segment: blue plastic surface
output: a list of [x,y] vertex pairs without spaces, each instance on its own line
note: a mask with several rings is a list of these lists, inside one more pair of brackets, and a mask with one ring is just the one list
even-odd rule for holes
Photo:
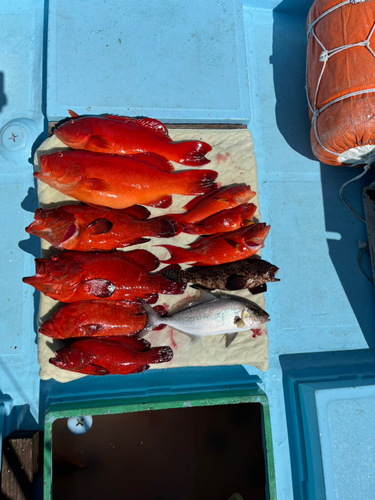
[[224,122],[247,123],[249,119],[249,94],[248,90],[241,0],[193,0],[189,1],[165,0],[154,2],[147,0],[113,0],[97,0],[89,10],[80,2],[73,0],[51,0],[49,6],[48,74],[47,109],[49,121],[66,117],[68,107],[80,114],[95,113],[113,113],[134,116],[153,116],[168,122]]
[[[21,277],[34,268],[31,246],[23,240],[28,240],[24,228],[31,220],[30,210],[34,211],[37,205],[37,201],[32,174],[32,167],[28,161],[31,155],[31,148],[45,127],[42,112],[42,64],[44,3],[40,0],[18,2],[4,1],[0,3],[0,142],[0,211],[2,219],[2,231],[0,241],[0,253],[1,257],[0,278],[2,292],[0,299],[0,368],[1,392],[0,399],[9,397],[18,409],[13,412],[10,422],[16,426],[23,421],[24,426],[36,426],[38,421],[38,407],[39,385],[34,326],[34,308],[33,291],[21,282]],[[12,430],[9,420],[6,424],[6,432]]]
[[[338,358],[338,351],[346,351],[340,370],[342,387],[351,383],[352,356],[358,356],[356,367],[366,379],[367,359],[375,345],[374,289],[357,266],[358,242],[367,240],[365,225],[348,212],[339,200],[338,191],[342,184],[354,176],[353,169],[322,166],[312,156],[309,140],[310,127],[305,96],[305,23],[310,0],[245,0],[242,13],[240,1],[211,2],[94,2],[96,8],[88,8],[87,2],[24,0],[20,3],[0,2],[0,136],[0,198],[3,229],[0,244],[2,263],[1,270],[0,398],[6,401],[4,435],[15,429],[42,428],[44,411],[50,401],[68,401],[117,394],[144,394],[214,390],[227,380],[228,388],[258,383],[269,399],[274,450],[277,495],[280,500],[291,500],[296,477],[303,479],[308,466],[317,466],[317,462],[298,462],[306,437],[312,436],[311,454],[317,443],[318,420],[308,403],[304,417],[283,378],[297,381],[301,358],[305,366],[320,357],[314,368],[320,383],[325,383],[334,369],[328,357]],[[208,369],[150,371],[138,376],[95,379],[91,377],[66,385],[38,380],[34,318],[38,297],[29,286],[22,284],[21,278],[34,273],[33,257],[39,253],[39,240],[27,236],[23,228],[30,223],[37,202],[29,157],[31,144],[37,145],[47,134],[47,121],[64,117],[69,106],[79,113],[110,111],[119,114],[142,114],[177,122],[248,122],[253,138],[258,168],[258,184],[262,219],[272,225],[262,256],[280,268],[280,283],[270,285],[266,296],[267,310],[272,318],[268,328],[270,344],[270,368],[266,374],[250,366]],[[364,178],[346,188],[346,195],[357,210],[362,213],[361,190],[374,179],[374,172],[369,172]],[[363,256],[363,267],[371,274],[368,256]],[[152,44],[151,34],[157,29],[158,41]],[[307,388],[304,402],[313,401]]]
[[[370,428],[375,415],[373,400],[375,377],[375,351],[368,349],[322,353],[314,353],[281,356],[280,360],[283,371],[284,390],[293,480],[294,498],[308,500],[323,499],[350,498],[337,495],[337,488],[344,489],[348,481],[359,482],[363,477],[363,483],[357,490],[363,492],[360,497],[366,498],[366,492],[373,490],[374,478],[372,474],[363,475],[365,465],[359,470],[353,471],[354,464],[373,460],[374,450],[370,442]],[[366,442],[366,431],[368,444],[364,446],[357,445]],[[352,454],[348,454],[346,447],[351,447]],[[358,408],[360,408],[357,417],[353,417]],[[342,409],[343,404],[346,408],[346,414]],[[365,401],[358,401],[362,398],[369,398]]]
[[320,434],[326,438],[322,445],[322,457],[324,473],[325,487],[327,498],[338,498],[342,500],[350,500],[357,497],[370,498],[374,495],[375,487],[375,469],[373,465],[373,461],[375,454],[375,427],[369,423],[375,419],[375,385],[368,386],[322,390],[316,392],[316,400],[318,411],[318,421]]

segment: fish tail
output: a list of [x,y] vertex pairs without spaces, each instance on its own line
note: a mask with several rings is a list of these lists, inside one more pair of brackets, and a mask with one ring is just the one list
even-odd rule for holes
[[178,194],[187,195],[199,195],[207,193],[217,188],[217,185],[215,181],[218,175],[217,171],[209,170],[202,170],[198,171],[188,170],[189,171],[180,172],[174,175],[178,176],[179,184]]
[[147,315],[147,321],[146,325],[142,331],[138,333],[138,337],[141,338],[149,332],[163,323],[158,313],[146,302],[142,299],[138,298],[138,299]]
[[155,364],[162,363],[170,361],[173,357],[173,352],[171,348],[167,346],[162,346],[164,347],[159,347],[151,348],[150,350],[145,353],[144,357],[145,361],[149,364]]
[[171,245],[157,245],[166,249],[167,249],[171,256],[170,259],[166,260],[160,260],[161,263],[175,264],[194,261],[195,257],[191,255],[191,251],[189,250]]
[[[167,316],[168,312],[166,308],[162,305],[158,305],[153,308],[156,313],[160,315],[158,316]],[[157,331],[164,329],[166,326],[166,324],[165,323],[161,323],[152,330]]]
[[162,216],[153,218],[149,221],[152,225],[152,229],[153,233],[151,236],[159,237],[163,238],[167,238],[175,236],[181,233],[183,228],[175,219],[173,216]]
[[171,157],[172,161],[188,166],[193,167],[199,167],[205,165],[211,161],[204,156],[213,149],[209,144],[202,141],[186,141],[184,142],[173,143],[173,158]]

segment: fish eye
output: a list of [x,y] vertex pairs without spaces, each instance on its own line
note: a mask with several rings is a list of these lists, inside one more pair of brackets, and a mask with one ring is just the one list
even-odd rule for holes
[[61,152],[59,152],[58,155],[59,157],[63,157],[63,153]]
[[73,119],[69,121],[69,123],[74,124],[75,122]]

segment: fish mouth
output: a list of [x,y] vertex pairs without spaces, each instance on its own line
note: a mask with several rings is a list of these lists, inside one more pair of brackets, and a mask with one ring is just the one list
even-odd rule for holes
[[55,366],[60,368],[66,366],[66,360],[65,356],[57,351],[54,353],[55,355],[56,356],[49,359],[49,363],[50,363]]
[[54,129],[54,134],[57,138],[63,142],[65,141],[63,140],[65,135],[62,129],[63,128],[58,127]]
[[36,267],[35,275],[29,277],[25,277],[21,280],[25,283],[35,287],[39,289],[41,287],[49,285],[55,280],[51,272],[51,271],[48,259],[37,258],[35,261],[35,269]]
[[64,124],[63,124],[59,127],[54,129],[54,134],[60,141],[69,146],[70,146],[72,141],[69,140],[69,136],[68,135],[65,131],[63,127]]
[[240,205],[247,203],[248,201],[254,197],[256,193],[252,191],[250,186],[248,185],[243,185],[233,188],[232,197],[233,200]]
[[25,231],[29,234],[31,234],[40,237],[48,233],[48,228],[46,228],[43,221],[41,220],[35,220],[25,228]]
[[275,277],[279,270],[279,268],[275,266],[273,266],[271,270],[270,268],[268,279],[268,281],[272,282],[276,282],[280,281],[280,279]]
[[34,172],[33,174],[34,178],[43,182],[47,182],[51,177],[50,172]]
[[48,175],[50,174],[50,170],[47,156],[46,154],[42,154],[39,158],[40,166],[40,171],[35,173],[46,175]]
[[270,321],[269,314],[265,312],[264,311],[264,315],[260,320],[260,324],[264,324]]
[[263,247],[262,243],[258,243],[252,240],[252,239],[250,240],[244,240],[245,245],[250,249],[255,249],[255,248],[259,249]]
[[245,245],[249,248],[254,248],[257,246],[261,249],[264,245],[264,241],[269,233],[270,227],[263,223],[261,224],[256,224],[248,226],[245,226],[246,228],[244,236],[244,241]]
[[35,259],[36,273],[34,276],[26,277],[23,278],[22,281],[27,284],[34,286],[36,284],[40,284],[46,277],[47,279],[47,273],[44,264],[43,259],[38,258],[40,259]]
[[48,337],[52,338],[53,334],[53,330],[52,325],[53,324],[51,320],[48,320],[43,323],[43,324],[38,330],[38,332]]
[[68,220],[59,219],[52,224],[46,227],[46,221],[33,221],[30,225],[24,229],[28,233],[44,239],[54,246],[58,248],[64,248],[60,246],[78,234],[78,228],[73,218],[69,218]]

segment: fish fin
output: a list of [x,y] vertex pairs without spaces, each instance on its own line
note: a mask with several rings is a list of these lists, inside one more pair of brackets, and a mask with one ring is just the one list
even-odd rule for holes
[[112,148],[112,144],[107,140],[103,137],[99,135],[94,135],[89,138],[88,143],[90,146],[90,148],[94,147],[96,149],[104,152],[106,151],[111,152]]
[[166,308],[162,305],[158,305],[154,307],[153,306],[154,311],[160,316],[167,316],[168,312]]
[[237,242],[235,240],[228,238],[224,238],[225,242],[238,251],[241,252],[241,245]]
[[195,303],[200,303],[213,301],[213,300],[217,299],[217,297],[208,291],[204,289],[197,286],[194,286],[195,289],[199,290],[200,294],[198,298]]
[[73,111],[68,109],[68,111],[69,115],[73,118],[78,118],[81,116],[79,115]]
[[94,364],[88,364],[84,369],[84,373],[88,375],[107,375],[111,373],[108,370],[101,366]]
[[100,218],[93,221],[89,224],[88,224],[84,230],[86,232],[91,235],[96,235],[108,233],[112,229],[113,225],[113,223],[107,219],[101,218]]
[[232,343],[234,341],[238,334],[238,332],[233,332],[235,333],[227,334],[225,336],[225,340],[226,340],[225,344],[225,348],[228,348]]
[[194,249],[197,248],[199,248],[202,243],[206,243],[207,239],[205,238],[198,238],[198,239],[188,245],[190,247]]
[[193,335],[189,334],[185,334],[191,339],[189,346],[189,348],[196,344],[202,337],[200,336]]
[[170,280],[166,279],[162,274],[165,269],[165,268],[161,270],[156,274],[160,279],[160,286],[162,286],[163,290],[163,294],[175,295],[184,293],[184,292],[186,288],[186,284],[185,283],[177,282]]
[[150,342],[144,339],[142,339],[135,335],[130,336],[129,335],[125,336],[118,336],[112,337],[108,336],[104,337],[97,337],[98,341],[99,339],[108,343],[115,344],[130,348],[140,352],[144,352],[149,350],[151,346]]
[[149,304],[154,304],[157,302],[158,298],[158,294],[154,293],[149,293],[151,294],[143,294],[143,300],[144,300]]
[[176,173],[176,183],[178,182],[180,188],[178,192],[176,190],[176,194],[191,195],[198,195],[207,193],[211,191],[217,187],[215,181],[218,175],[218,172],[211,170],[200,170],[198,171],[189,170]]
[[245,327],[245,323],[244,323],[243,319],[237,316],[234,319],[234,324],[240,329],[244,328]]
[[267,284],[265,283],[262,284],[255,287],[249,288],[249,292],[253,295],[260,294],[258,293],[263,293],[267,291]]
[[172,142],[169,136],[169,134],[166,126],[158,120],[145,117],[136,118],[114,115],[104,115],[108,118],[130,123],[135,123],[138,125],[151,131],[161,139],[167,142]]
[[133,250],[125,252],[122,256],[119,251],[119,257],[122,257],[126,259],[130,259],[137,264],[140,265],[145,272],[149,272],[153,271],[158,268],[160,263],[158,258],[153,254],[147,250],[141,249],[136,249],[138,250]]
[[184,210],[189,210],[195,207],[196,205],[209,197],[212,197],[220,188],[216,188],[216,189],[210,192],[203,195],[197,196],[191,200],[184,206],[183,207]]
[[195,260],[195,256],[190,254],[189,250],[171,245],[155,245],[167,249],[171,256],[170,259],[166,260],[161,260],[162,263],[175,264],[193,261]]
[[137,373],[141,373],[149,369],[150,367],[150,365],[148,364],[146,365],[144,365],[138,368],[131,373],[135,373],[133,374]]
[[77,205],[74,205],[74,207],[88,208],[86,207],[88,206],[94,208],[95,210],[99,210],[103,212],[107,212],[108,213],[114,210],[115,209],[113,209],[99,205],[92,203],[86,201],[85,203],[81,202]]
[[172,140],[170,139],[168,130],[166,126],[158,120],[145,117],[143,118],[137,119],[135,120],[138,125],[142,126],[142,127],[150,130],[161,139],[167,142],[172,142]]
[[121,211],[134,218],[141,220],[146,220],[151,215],[149,210],[145,207],[140,205],[134,205],[132,206],[122,210]]
[[138,299],[147,315],[147,321],[146,325],[142,331],[138,333],[138,337],[141,338],[152,330],[156,327],[159,326],[162,322],[160,317],[154,309],[142,299],[138,297]]
[[163,197],[155,200],[153,202],[147,203],[145,204],[148,206],[154,207],[157,208],[168,208],[171,206],[172,202],[172,197],[171,195],[167,195]]
[[99,324],[86,324],[79,327],[79,331],[80,331],[84,332],[86,336],[92,336],[94,335],[98,332],[103,329],[103,325]]
[[165,157],[158,154],[150,152],[140,153],[131,156],[137,161],[141,162],[158,169],[159,170],[167,172],[174,172],[175,168]]
[[213,149],[209,144],[202,141],[183,141],[185,142],[174,143],[173,147],[174,151],[173,150],[174,156],[179,157],[175,161],[181,164],[193,167],[203,166],[211,161],[204,156]]
[[99,278],[88,280],[82,283],[82,286],[85,292],[95,296],[99,298],[106,298],[111,296],[114,292],[116,288],[114,284],[108,280]]
[[108,192],[112,190],[112,188],[105,180],[94,178],[90,178],[79,181],[78,185],[84,189],[86,190],[93,191],[104,191]]
[[163,323],[159,323],[161,324],[156,327],[152,329],[154,330],[152,331],[159,331],[164,329],[167,325]]
[[180,234],[182,227],[180,224],[178,224],[174,218],[170,216],[160,216],[149,220],[151,225],[150,230],[154,233],[150,236],[169,238]]
[[229,290],[241,290],[245,288],[247,283],[249,279],[250,278],[238,275],[233,275],[229,276],[225,285],[225,288]]
[[172,349],[168,346],[161,346],[163,347],[159,347],[151,348],[145,355],[145,359],[148,363],[153,364],[162,363],[170,361],[173,357],[173,353]]
[[150,238],[140,238],[130,241],[123,246],[129,246],[141,244],[146,243],[150,241]]
[[199,238],[190,244],[188,245],[192,248],[199,248],[201,245],[202,244],[206,245],[209,241],[211,241],[217,237],[219,237],[223,235],[220,233],[217,234],[203,236]]

